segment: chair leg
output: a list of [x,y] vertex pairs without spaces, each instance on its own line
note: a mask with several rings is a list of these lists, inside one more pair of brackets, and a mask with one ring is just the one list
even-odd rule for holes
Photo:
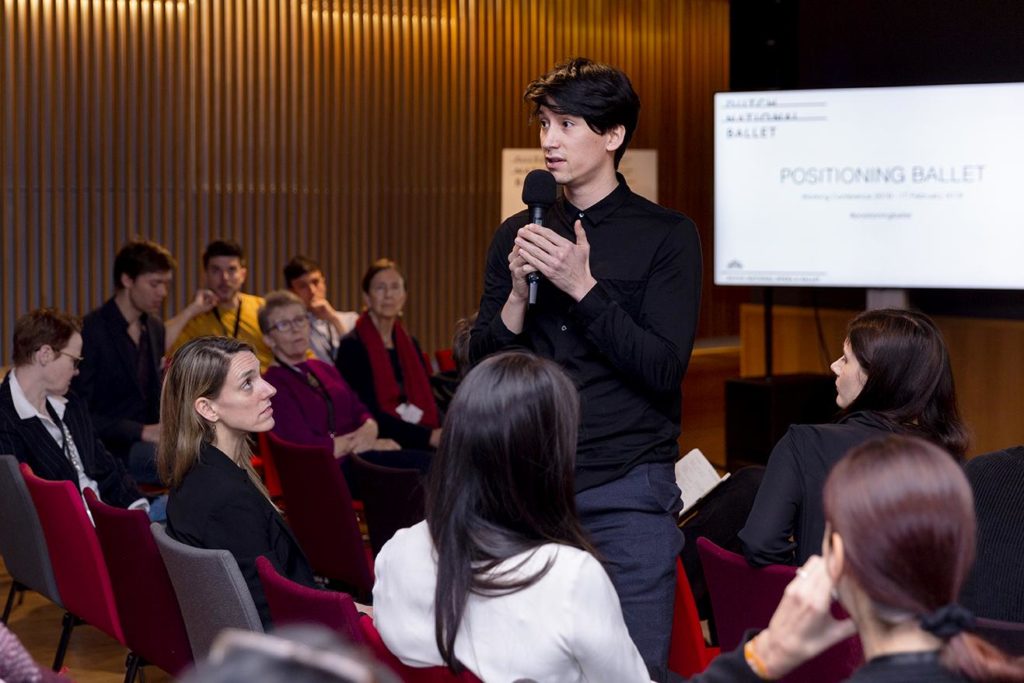
[[85,623],[69,612],[65,612],[62,622],[62,632],[52,668],[55,673],[61,670],[73,628],[78,624]]
[[5,606],[0,622],[6,625],[13,607],[14,599],[16,594],[24,591],[26,587],[16,581],[12,581],[12,584]]
[[137,674],[141,676],[141,667],[143,663],[141,657],[133,651],[128,654],[126,661],[126,673],[124,683],[132,683],[136,677]]

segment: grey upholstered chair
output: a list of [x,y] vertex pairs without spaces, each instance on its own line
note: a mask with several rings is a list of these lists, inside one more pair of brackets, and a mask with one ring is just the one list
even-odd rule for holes
[[153,522],[151,529],[173,585],[185,624],[194,657],[198,661],[205,659],[216,636],[226,627],[259,632],[264,630],[247,585],[233,556],[225,550],[195,548],[170,538],[161,524]]
[[59,606],[63,607],[52,568],[45,538],[34,504],[19,470],[19,463],[13,455],[0,455],[0,521],[0,554],[13,581],[0,621],[7,622],[16,594],[26,589],[31,589],[41,594]]

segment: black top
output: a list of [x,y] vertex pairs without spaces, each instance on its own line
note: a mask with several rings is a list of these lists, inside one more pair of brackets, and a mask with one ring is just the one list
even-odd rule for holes
[[178,487],[170,491],[167,509],[167,532],[172,538],[191,546],[210,549],[226,549],[233,555],[249,588],[264,627],[271,625],[268,605],[259,580],[255,562],[258,556],[266,556],[280,574],[303,585],[314,587],[313,573],[296,539],[274,506],[252,483],[247,473],[217,448],[209,444],[204,444],[195,464]]
[[[406,449],[431,450],[429,442],[432,429],[423,425],[406,422],[400,418],[383,411],[378,401],[371,367],[367,351],[356,330],[352,330],[340,341],[336,361],[336,366],[346,382],[356,393],[363,404],[370,410],[378,424],[380,438],[393,439]],[[400,368],[396,362],[397,354],[393,353],[390,356],[396,379],[401,387],[403,379]],[[423,354],[416,338],[410,336],[418,357],[422,358]]]
[[977,556],[973,570],[961,593],[961,603],[973,611],[976,616],[1020,623],[1024,623],[1024,582],[1021,578],[1021,559],[1024,555],[1024,446],[1016,446],[1000,451],[975,457],[966,464],[965,469],[974,493],[978,527]]
[[560,364],[572,378],[580,394],[582,414],[578,444],[576,490],[581,491],[619,478],[636,465],[648,462],[673,462],[678,456],[681,409],[681,383],[691,354],[697,321],[701,284],[701,252],[695,224],[684,215],[657,205],[632,192],[620,175],[618,188],[591,208],[581,212],[561,197],[547,214],[544,225],[574,242],[574,222],[581,218],[590,246],[590,270],[598,284],[578,303],[542,278],[537,303],[528,310],[522,334],[514,335],[503,323],[499,314],[512,288],[508,260],[517,231],[531,220],[525,210],[509,218],[499,227],[490,246],[478,318],[471,333],[470,356],[474,364],[491,353],[514,346],[525,347]]
[[765,473],[746,524],[739,534],[747,560],[754,566],[773,564],[802,564],[812,555],[820,553],[825,526],[822,497],[824,484],[830,470],[849,449],[871,439],[891,433],[891,426],[876,413],[865,411],[844,416],[836,423],[817,425],[792,425],[771,453]]
[[83,346],[80,373],[73,379],[72,387],[87,403],[97,434],[115,455],[126,457],[131,445],[140,440],[144,425],[159,423],[160,368],[165,346],[165,327],[160,319],[144,314],[141,318],[142,335],[138,347],[128,334],[128,323],[112,298],[84,317],[82,330]]
[[898,653],[874,658],[861,667],[848,679],[846,683],[966,683],[968,679],[951,671],[940,664],[938,651],[914,653]]
[[[15,409],[11,391],[11,378],[12,370],[0,386],[0,453],[13,455],[21,462],[27,463],[39,478],[53,481],[68,480],[81,489],[77,473],[60,444],[54,440],[39,417],[22,420]],[[96,437],[85,403],[72,392],[66,394],[67,403],[62,421],[71,433],[86,475],[97,483],[101,500],[116,507],[125,508],[143,496],[121,462],[114,458]]]

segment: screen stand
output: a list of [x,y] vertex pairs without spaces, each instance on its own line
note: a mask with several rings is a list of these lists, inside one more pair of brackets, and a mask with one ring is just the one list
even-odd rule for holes
[[887,308],[892,309],[909,309],[909,299],[907,289],[866,289],[866,310],[874,310]]
[[769,383],[773,375],[773,287],[765,287],[763,294],[763,323],[764,345],[765,378]]

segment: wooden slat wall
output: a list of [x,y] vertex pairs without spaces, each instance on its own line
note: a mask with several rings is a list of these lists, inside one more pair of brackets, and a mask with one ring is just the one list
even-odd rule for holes
[[[498,221],[500,149],[536,145],[536,133],[519,98],[526,83],[566,56],[581,54],[615,64],[630,74],[644,104],[635,146],[659,149],[660,200],[692,215],[702,228],[706,268],[710,272],[712,192],[712,92],[727,85],[728,0],[41,0],[4,0],[0,26],[0,162],[2,262],[0,277],[0,358],[7,360],[15,316],[41,305],[54,305],[82,315],[111,294],[110,273],[116,247],[137,234],[166,244],[181,262],[167,314],[184,305],[199,283],[198,257],[206,242],[221,235],[239,240],[250,251],[249,291],[260,293],[281,286],[280,267],[295,252],[311,255],[323,263],[336,306],[359,306],[358,277],[371,259],[386,254],[404,264],[411,293],[406,320],[428,349],[448,345],[454,320],[476,308],[485,250]],[[735,303],[745,292],[705,288],[701,335],[720,336],[739,329]]]

